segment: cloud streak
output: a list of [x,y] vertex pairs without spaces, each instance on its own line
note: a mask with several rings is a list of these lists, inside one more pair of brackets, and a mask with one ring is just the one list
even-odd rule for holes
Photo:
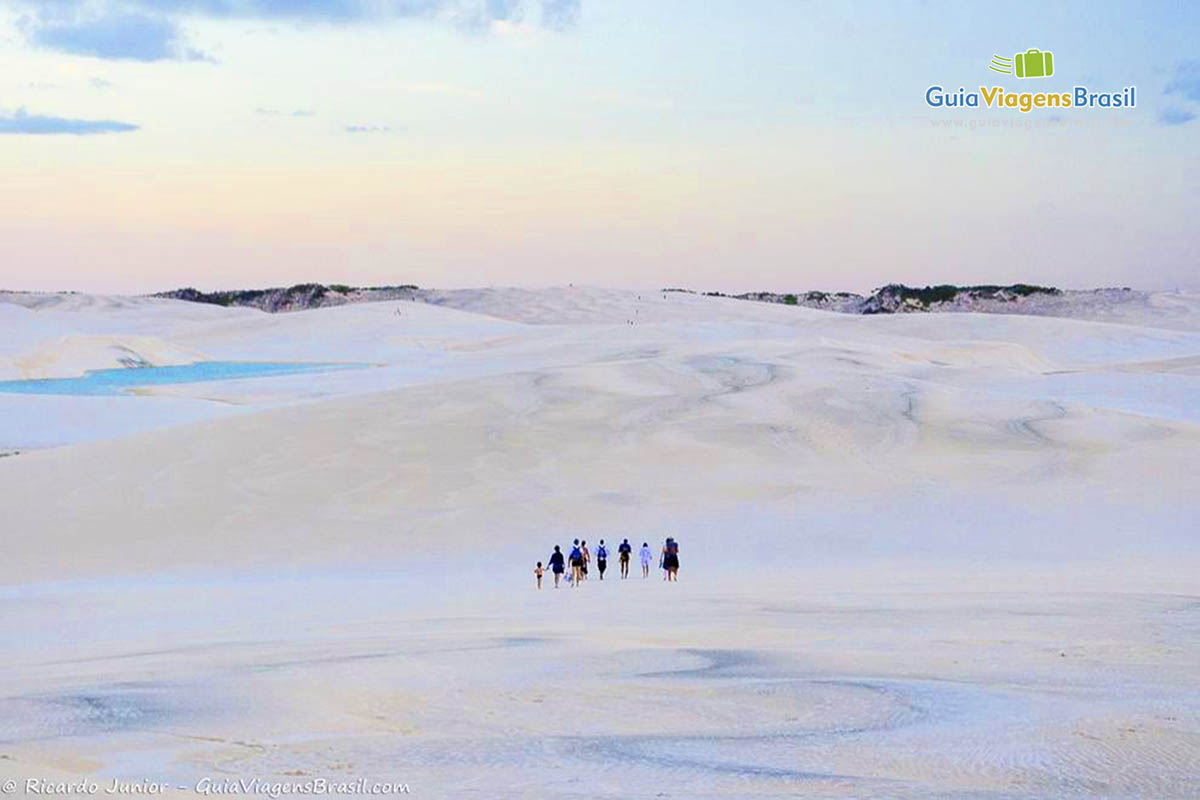
[[168,60],[210,60],[205,54],[186,45],[181,30],[175,21],[158,15],[142,13],[128,13],[113,9],[99,14],[90,14],[81,9],[74,11],[55,6],[33,18],[27,18],[21,23],[27,40],[35,46],[66,53],[103,59],[150,62]]
[[1161,123],[1168,126],[1184,125],[1196,119],[1198,114],[1191,109],[1184,107],[1187,103],[1200,103],[1200,60],[1192,60],[1179,63],[1172,79],[1164,89],[1164,96],[1172,98],[1174,104],[1166,107],[1160,112],[1158,118]]
[[1164,91],[1165,95],[1176,95],[1187,101],[1200,102],[1200,61],[1189,61],[1181,64],[1177,67],[1175,75],[1170,83],[1168,83]]
[[558,31],[563,31],[575,26],[579,21],[581,14],[581,0],[542,0],[542,23],[545,27]]
[[1182,108],[1168,107],[1161,112],[1158,119],[1165,125],[1172,126],[1183,125],[1196,119],[1197,115],[1190,111]]
[[23,109],[18,109],[15,113],[9,114],[0,113],[0,135],[90,135],[136,131],[140,127],[133,124],[109,120],[85,120],[43,115],[29,114]]
[[346,125],[343,130],[348,133],[355,134],[386,133],[392,133],[393,129],[389,126],[383,125]]
[[495,25],[524,25],[562,32],[579,22],[582,0],[58,0],[52,3],[36,3],[31,0],[16,0],[32,10],[20,23],[27,42],[35,46],[81,56],[147,62],[212,60],[207,54],[187,45],[180,22],[190,17],[308,22],[332,24],[375,23],[404,18],[420,18],[446,21],[465,30],[486,30]]
[[255,109],[255,113],[262,116],[303,118],[314,117],[316,112],[310,109],[298,109],[290,111],[264,107],[259,107]]
[[547,27],[561,28],[578,22],[582,0],[102,0],[59,0],[56,5],[75,8],[100,5],[111,8],[120,5],[149,12],[173,15],[194,15],[221,18],[322,21],[335,23],[400,18],[446,16],[450,18],[475,17],[498,21],[515,21],[523,19],[537,19]]

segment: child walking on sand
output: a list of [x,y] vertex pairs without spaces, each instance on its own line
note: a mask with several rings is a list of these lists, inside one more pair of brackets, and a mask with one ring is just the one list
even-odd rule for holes
[[647,542],[644,542],[640,551],[640,561],[642,569],[643,579],[648,578],[652,556],[652,552]]
[[544,572],[542,562],[538,561],[534,570],[534,572],[536,579],[537,588],[539,591],[542,587],[542,580]]

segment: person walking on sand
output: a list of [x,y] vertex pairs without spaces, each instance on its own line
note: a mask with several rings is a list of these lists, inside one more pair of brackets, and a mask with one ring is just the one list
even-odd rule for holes
[[642,569],[643,579],[648,578],[652,556],[652,552],[647,542],[644,542],[640,550],[640,561]]
[[[549,558],[549,565],[554,577],[554,585],[557,589],[564,571],[564,557],[558,545],[554,545],[554,551]],[[540,587],[540,575],[539,577],[539,589]]]
[[677,581],[677,574],[679,566],[679,545],[673,537],[668,537],[664,546],[663,553],[663,564],[665,572],[665,579],[669,581]]
[[536,579],[536,587],[539,591],[542,587],[542,581],[544,570],[541,561],[537,561],[534,571]]
[[629,570],[629,565],[632,549],[626,537],[618,547],[620,571],[622,579],[627,579]]
[[569,579],[573,584],[577,588],[582,578],[583,558],[579,540],[575,539],[569,555],[569,559],[571,570],[571,575]]
[[591,555],[586,544],[586,540],[582,540],[581,545],[582,558],[581,565],[581,575],[583,580],[587,579]]
[[601,539],[596,554],[598,571],[600,580],[603,580],[607,565],[608,552],[603,539]]

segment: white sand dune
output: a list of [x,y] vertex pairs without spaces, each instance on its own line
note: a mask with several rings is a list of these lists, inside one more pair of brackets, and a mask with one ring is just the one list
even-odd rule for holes
[[173,332],[206,320],[257,316],[250,309],[229,309],[155,298],[135,298],[72,294],[45,294],[0,292],[0,323],[6,335],[0,343],[0,379],[48,378],[77,376],[89,370],[118,368],[135,359],[158,365],[189,363],[199,355],[166,342]]
[[[0,306],[16,344],[0,354],[8,367],[71,336],[137,336],[163,343],[162,358],[354,362],[372,366],[330,373],[158,387],[128,398],[0,396],[0,445],[59,445],[0,459],[0,502],[6,513],[5,559],[0,560],[0,775],[54,774],[160,778],[185,786],[206,776],[351,777],[408,781],[417,795],[440,797],[1188,797],[1199,795],[1200,721],[1200,593],[1196,592],[1200,474],[1200,335],[1185,329],[1010,316],[853,317],[728,299],[573,288],[446,293],[442,303],[376,303],[281,315],[220,309],[192,316],[185,304],[71,300],[70,309]],[[532,564],[574,537],[657,544],[669,533],[683,540],[682,581],[592,579],[581,589],[532,590]],[[101,355],[67,347],[78,364]]]

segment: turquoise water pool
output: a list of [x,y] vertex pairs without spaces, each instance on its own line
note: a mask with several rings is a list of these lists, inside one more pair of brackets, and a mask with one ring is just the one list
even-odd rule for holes
[[119,395],[132,388],[152,386],[267,377],[363,368],[366,364],[275,362],[231,362],[209,361],[176,366],[121,368],[89,371],[84,376],[72,378],[0,381],[0,393],[63,395]]

